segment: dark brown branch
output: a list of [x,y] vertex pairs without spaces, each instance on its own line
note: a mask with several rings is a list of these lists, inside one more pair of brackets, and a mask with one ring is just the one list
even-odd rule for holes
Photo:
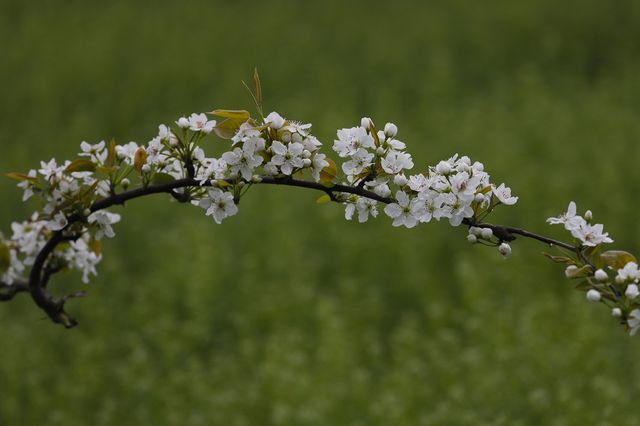
[[25,292],[29,292],[29,286],[27,280],[15,280],[12,284],[8,284],[4,282],[0,281],[0,301],[7,301],[11,300],[19,293]]
[[[28,284],[24,282],[18,282],[11,286],[0,286],[0,289],[13,287],[4,293],[0,293],[0,300],[11,300],[18,292],[29,291],[35,303],[48,314],[54,322],[63,324],[67,328],[74,327],[78,323],[64,311],[64,304],[67,299],[84,295],[84,293],[73,294],[58,300],[52,297],[45,289],[50,276],[57,271],[46,266],[49,258],[59,243],[77,238],[77,236],[69,237],[65,236],[65,232],[73,223],[85,220],[85,217],[70,217],[68,225],[63,230],[55,232],[37,256],[31,271]],[[177,196],[175,190],[182,188],[197,187],[209,187],[217,185],[215,181],[210,181],[202,183],[192,178],[184,178],[167,183],[142,187],[116,194],[95,202],[90,208],[91,213],[117,205],[122,205],[131,200],[153,194],[165,193]],[[262,176],[250,184],[260,184],[290,186],[317,190],[329,195],[332,201],[337,201],[336,194],[344,193],[357,195],[386,204],[396,202],[391,198],[381,196],[360,186],[335,185],[328,187],[316,182],[297,179],[268,176]],[[549,245],[561,247],[579,253],[581,248],[515,227],[502,226],[485,223],[476,223],[471,219],[466,219],[462,222],[466,225],[492,229],[495,235],[502,241],[512,241],[518,235],[539,241]],[[233,184],[241,182],[236,179],[225,179],[227,183]]]

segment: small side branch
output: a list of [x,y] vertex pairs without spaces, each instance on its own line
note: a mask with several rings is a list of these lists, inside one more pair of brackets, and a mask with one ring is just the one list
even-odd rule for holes
[[27,280],[17,280],[10,284],[0,281],[0,301],[8,301],[13,299],[17,294],[29,292],[29,286]]

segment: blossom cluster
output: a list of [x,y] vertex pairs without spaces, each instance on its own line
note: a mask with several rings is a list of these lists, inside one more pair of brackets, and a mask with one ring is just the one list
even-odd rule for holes
[[[263,116],[260,108],[260,118],[253,118],[247,111],[218,110],[208,113],[223,120],[210,119],[206,113],[194,113],[158,127],[158,132],[148,143],[129,142],[121,145],[104,141],[93,144],[82,141],[77,160],[58,163],[55,158],[24,174],[10,173],[23,191],[23,202],[38,197],[42,206],[26,221],[12,223],[10,237],[0,236],[0,284],[9,285],[24,278],[47,243],[55,236],[60,242],[45,260],[45,272],[51,273],[63,270],[79,270],[85,283],[97,273],[96,266],[102,260],[101,239],[115,237],[113,226],[121,220],[120,215],[108,211],[120,194],[151,188],[156,192],[170,193],[174,199],[200,208],[217,223],[238,213],[238,203],[252,185],[263,182],[296,184],[326,191],[325,199],[345,204],[345,219],[364,222],[379,215],[379,203],[394,226],[412,228],[419,224],[443,219],[453,226],[468,225],[468,242],[496,247],[504,257],[510,256],[513,236],[483,221],[500,205],[512,206],[519,200],[504,183],[495,185],[482,163],[457,154],[413,174],[414,160],[398,137],[398,126],[389,122],[379,131],[369,117],[362,118],[358,127],[338,129],[332,148],[342,162],[339,167],[321,150],[322,144],[311,132],[312,125],[287,119],[276,112]],[[582,280],[576,287],[585,292],[588,300],[605,303],[633,335],[640,329],[640,271],[636,259],[626,252],[600,250],[604,244],[613,242],[601,225],[592,223],[592,212],[578,215],[573,200],[564,214],[546,220],[551,224],[561,224],[575,239],[576,246],[564,244],[571,256],[548,256],[568,265],[564,271],[568,278]],[[205,145],[205,138],[214,134],[230,142],[214,155],[210,153],[222,144]]]
[[584,217],[576,214],[577,209],[575,202],[571,201],[565,213],[557,217],[552,217],[546,220],[548,224],[560,224],[564,225],[565,229],[569,231],[573,237],[577,239],[585,246],[595,247],[600,244],[614,242],[609,238],[608,233],[603,232],[603,224],[591,224],[592,216],[592,212],[587,210]]

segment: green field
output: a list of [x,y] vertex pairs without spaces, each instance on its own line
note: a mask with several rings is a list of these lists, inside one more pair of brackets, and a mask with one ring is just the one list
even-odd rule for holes
[[[51,285],[61,293],[84,287],[90,296],[67,305],[81,324],[70,332],[49,322],[25,294],[0,307],[0,426],[63,425],[635,425],[640,423],[640,339],[626,336],[605,307],[590,303],[564,279],[563,270],[539,254],[546,248],[533,241],[514,241],[512,257],[505,261],[495,250],[466,243],[466,230],[435,222],[410,230],[392,228],[387,217],[363,225],[344,221],[341,205],[315,205],[316,194],[299,188],[254,187],[240,206],[240,213],[218,226],[199,209],[168,202],[165,196],[136,201],[125,207],[117,238],[106,242],[99,276],[86,288],[75,273],[56,276]],[[41,160],[70,158],[83,140],[149,141],[159,125],[191,112],[252,107],[241,80],[250,80],[255,65],[261,70],[266,108],[314,125],[315,132],[329,150],[337,128],[355,126],[364,114],[379,123],[396,122],[419,170],[457,152],[483,162],[495,182],[507,182],[521,201],[496,213],[493,220],[565,238],[564,231],[546,226],[545,218],[560,213],[574,199],[582,212],[589,207],[615,240],[613,246],[640,254],[640,166],[640,4],[636,1],[538,1],[250,2],[240,1],[72,2],[0,0],[0,172],[27,171]],[[9,231],[11,221],[25,219],[37,205],[20,203],[21,193],[9,179],[0,179],[0,230]]]

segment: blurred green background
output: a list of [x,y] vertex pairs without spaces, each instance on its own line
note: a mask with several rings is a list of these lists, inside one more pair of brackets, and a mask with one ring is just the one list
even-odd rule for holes
[[[242,203],[239,215],[218,226],[200,210],[168,202],[163,196],[128,204],[116,239],[107,241],[99,276],[87,289],[91,296],[68,305],[82,324],[70,332],[49,323],[26,295],[0,307],[0,425],[611,425],[633,425],[639,423],[640,339],[626,337],[605,308],[588,302],[564,280],[562,268],[541,257],[542,245],[528,241],[515,241],[513,257],[504,262],[495,250],[466,244],[464,231],[439,222],[409,230],[392,228],[386,217],[363,225],[345,222],[340,205],[316,206],[316,194],[296,188],[263,187],[252,190]],[[497,212],[493,220],[564,238],[563,231],[546,226],[545,218],[563,211],[573,198],[581,211],[589,207],[615,239],[614,247],[639,252],[640,112],[640,3],[636,1],[461,1],[387,2],[57,1],[0,0],[0,172],[26,171],[42,160],[71,158],[82,140],[149,141],[159,125],[187,113],[222,108],[251,108],[250,99],[239,81],[250,80],[254,65],[260,69],[268,109],[315,125],[315,132],[329,149],[337,128],[355,126],[363,115],[397,124],[420,170],[459,151],[483,162],[496,182],[506,181],[521,198],[516,207]],[[21,193],[8,178],[0,180],[0,227],[7,232],[11,221],[26,218],[35,205],[20,203]],[[76,274],[56,276],[52,286],[62,292],[82,286]]]

